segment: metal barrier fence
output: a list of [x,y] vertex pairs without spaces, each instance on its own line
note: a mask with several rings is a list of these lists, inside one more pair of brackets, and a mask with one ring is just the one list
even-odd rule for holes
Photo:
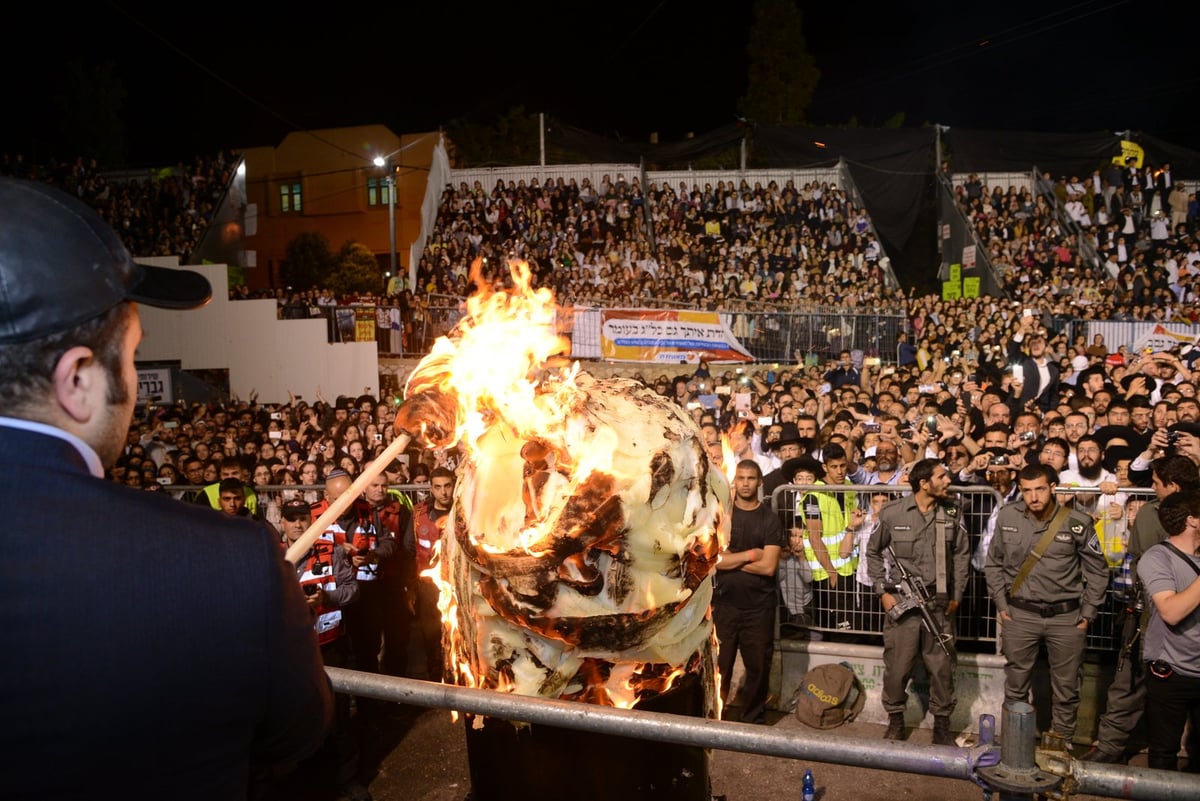
[[[879,356],[885,364],[896,362],[899,334],[907,331],[908,322],[904,314],[860,312],[828,307],[813,309],[777,307],[773,309],[745,309],[719,312],[719,317],[739,343],[759,362],[804,363],[807,357],[816,364],[836,359],[842,350],[861,351],[867,356]],[[575,307],[570,331],[563,331],[572,337],[572,358],[589,359],[602,357],[601,326],[602,309]]]
[[[780,627],[784,638],[804,631],[856,636],[872,644],[881,644],[884,614],[873,589],[867,585],[863,558],[872,524],[882,503],[911,493],[907,486],[873,485],[845,485],[836,488],[822,484],[781,486],[772,494],[771,505],[781,519],[785,533],[804,523],[804,503],[816,494],[842,499],[838,506],[862,509],[866,513],[862,529],[857,533],[844,576],[819,599],[813,598],[811,565],[786,551],[777,570]],[[970,542],[972,561],[963,601],[956,618],[958,644],[975,651],[998,649],[997,619],[982,570],[986,560],[985,537],[1001,496],[989,486],[953,486],[950,491],[960,500]],[[1087,649],[1096,652],[1114,652],[1119,644],[1121,616],[1128,600],[1121,570],[1129,529],[1142,505],[1155,496],[1151,489],[1125,487],[1115,498],[1120,514],[1099,517],[1097,525],[1098,540],[1110,566],[1110,581],[1106,599],[1087,635]],[[313,504],[323,498],[324,484],[307,485],[269,485],[252,488],[261,517],[278,527],[282,502],[299,497]],[[1117,510],[1103,508],[1098,488],[1059,487],[1058,497],[1093,515]],[[388,488],[414,503],[425,498],[429,484],[392,485]],[[162,490],[176,497],[205,487],[192,485],[166,485]]]
[[[763,755],[967,780],[973,783],[962,797],[979,796],[981,784],[988,799],[999,789],[1001,799],[1032,797],[1032,791],[1020,792],[1017,786],[1032,787],[1034,780],[1045,776],[1033,759],[1031,737],[1019,743],[1012,733],[1030,731],[1027,713],[1024,725],[1011,725],[1007,710],[1000,748],[990,739],[973,748],[917,745],[913,743],[842,735],[802,727],[790,729],[596,705],[442,684],[327,667],[335,692],[430,708],[438,708],[536,725],[547,725],[605,735]],[[1185,773],[1081,761],[1059,758],[1053,764],[1065,772],[1071,791],[1104,797],[1161,801],[1192,801],[1200,790],[1200,777]],[[994,719],[987,730],[994,731]]]
[[[899,333],[911,333],[906,315],[894,312],[866,312],[805,302],[789,305],[735,301],[736,307],[719,310],[720,318],[759,362],[801,362],[807,354],[820,359],[836,358],[843,349],[881,357],[884,363],[895,363]],[[430,294],[425,303],[405,312],[394,306],[352,307],[321,307],[319,312],[327,320],[327,338],[330,343],[375,340],[380,356],[421,357],[428,353],[435,339],[449,332],[465,313],[465,298]],[[1089,342],[1099,333],[1112,353],[1122,344],[1132,348],[1141,338],[1157,333],[1156,347],[1194,342],[1200,337],[1200,325],[1146,321],[1104,321],[1056,316],[1050,328],[1072,340],[1081,335]],[[600,308],[578,307],[560,310],[559,331],[573,339],[573,355],[578,358],[600,358]],[[647,310],[665,309],[702,310],[698,302],[636,297],[629,300]],[[360,328],[355,321],[355,314],[363,313],[372,322]]]
[[[779,621],[783,637],[815,632],[854,636],[873,644],[881,644],[884,614],[873,589],[866,582],[865,556],[867,540],[880,507],[889,500],[910,494],[908,486],[864,485],[820,485],[782,485],[772,494],[771,505],[781,519],[785,532],[805,525],[806,506],[814,505],[817,494],[836,499],[840,510],[862,509],[865,514],[862,528],[855,535],[853,547],[841,567],[836,586],[823,587],[815,598],[812,589],[812,565],[786,551],[777,574],[780,593]],[[958,644],[980,652],[986,644],[998,649],[998,630],[995,608],[989,596],[982,568],[986,562],[986,537],[1001,495],[989,486],[953,486],[950,491],[959,498],[970,541],[972,561],[963,600],[955,617]],[[1120,513],[1113,518],[1102,517],[1097,523],[1098,539],[1110,566],[1110,580],[1106,599],[1087,635],[1087,649],[1097,652],[1114,652],[1120,643],[1120,616],[1126,605],[1127,597],[1121,569],[1128,532],[1137,511],[1154,493],[1146,489],[1126,489],[1117,496]],[[1099,490],[1092,488],[1059,488],[1059,499],[1091,514],[1111,511],[1100,507]]]

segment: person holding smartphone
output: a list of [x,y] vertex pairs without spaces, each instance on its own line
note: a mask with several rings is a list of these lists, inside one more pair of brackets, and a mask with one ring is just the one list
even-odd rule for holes
[[1048,354],[1045,335],[1039,330],[1034,316],[1023,316],[1008,343],[1008,359],[1013,372],[1009,405],[1014,411],[1022,411],[1029,402],[1034,402],[1045,413],[1055,407],[1058,400],[1060,377],[1060,365]]

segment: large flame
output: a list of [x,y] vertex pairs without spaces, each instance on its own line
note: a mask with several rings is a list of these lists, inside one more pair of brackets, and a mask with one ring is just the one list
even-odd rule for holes
[[628,707],[668,689],[686,670],[716,682],[712,667],[711,574],[728,531],[728,482],[719,469],[712,469],[698,428],[677,405],[632,380],[593,378],[565,359],[570,344],[556,332],[553,293],[533,289],[527,265],[513,261],[506,284],[492,284],[476,261],[471,276],[480,290],[468,300],[466,316],[449,335],[438,340],[410,377],[396,425],[436,447],[461,446],[464,454],[436,565],[427,572],[441,586],[447,669],[463,685]]

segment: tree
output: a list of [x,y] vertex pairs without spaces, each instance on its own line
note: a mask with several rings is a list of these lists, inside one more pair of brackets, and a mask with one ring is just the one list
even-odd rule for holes
[[295,236],[286,246],[285,259],[280,269],[280,276],[285,286],[300,290],[313,288],[324,282],[327,276],[333,271],[334,259],[329,242],[323,234],[313,231],[306,231]]
[[820,72],[812,55],[808,52],[802,26],[803,16],[794,0],[755,0],[753,21],[748,37],[748,76],[746,93],[738,102],[739,113],[752,121],[767,124],[799,125],[804,123],[820,77]]
[[383,287],[379,264],[371,250],[361,243],[349,241],[342,246],[337,256],[335,269],[327,281],[337,296],[363,293],[381,294]]

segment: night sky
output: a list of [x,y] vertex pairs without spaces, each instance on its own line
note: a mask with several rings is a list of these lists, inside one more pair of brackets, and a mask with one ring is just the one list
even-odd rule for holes
[[[397,11],[346,4],[240,5],[101,2],[69,11],[52,4],[11,14],[10,37],[26,38],[23,48],[10,43],[2,56],[10,112],[0,130],[0,151],[30,153],[57,135],[54,93],[65,63],[76,56],[89,65],[111,58],[128,94],[121,108],[131,165],[168,163],[221,149],[275,144],[291,130],[382,123],[399,133],[431,130],[462,117],[482,122],[518,104],[603,135],[643,141],[654,130],[664,142],[732,122],[745,85],[746,39],[753,3],[674,0],[610,0],[594,4],[535,2],[472,4],[442,1]],[[929,122],[974,129],[1063,131],[1140,130],[1200,151],[1200,70],[1196,69],[1196,10],[1178,11],[1181,5],[1120,2],[1013,3],[802,3],[806,41],[823,75],[809,117],[815,125],[877,125],[903,111],[907,127]]]

